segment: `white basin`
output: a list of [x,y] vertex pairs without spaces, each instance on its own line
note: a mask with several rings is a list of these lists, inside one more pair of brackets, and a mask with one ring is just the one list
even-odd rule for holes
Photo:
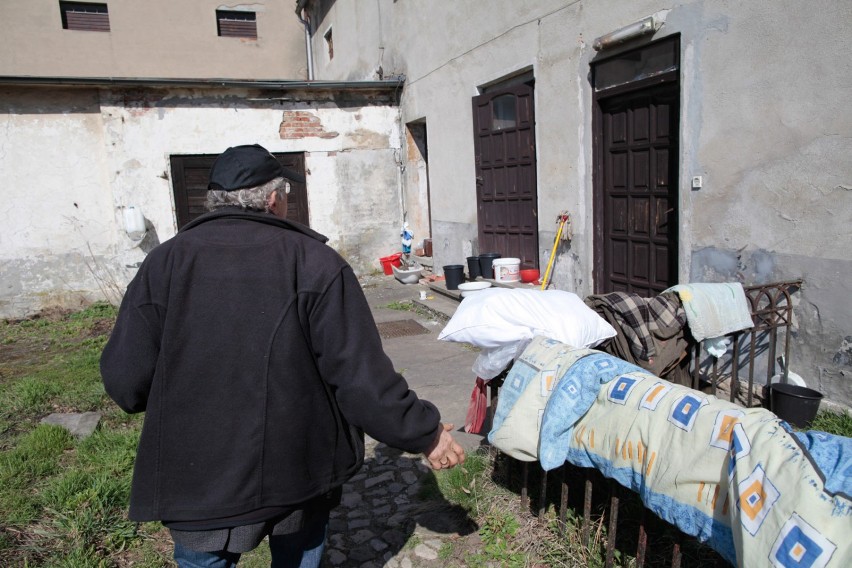
[[406,269],[398,268],[392,265],[394,275],[397,280],[405,284],[414,284],[418,283],[422,276],[422,266],[416,265],[413,267]]
[[473,282],[468,282],[462,283],[458,285],[458,289],[461,293],[461,297],[466,297],[478,291],[491,287],[491,283],[486,281],[477,281]]

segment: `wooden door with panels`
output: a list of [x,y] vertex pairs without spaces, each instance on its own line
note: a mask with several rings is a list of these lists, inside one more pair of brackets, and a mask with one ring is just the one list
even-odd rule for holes
[[595,293],[605,293],[614,291],[633,292],[647,297],[656,295],[678,282],[678,194],[679,116],[678,45],[676,37],[603,60],[595,65],[595,219]]
[[473,109],[479,252],[499,252],[502,257],[519,257],[522,268],[538,268],[538,242],[535,129],[533,86],[531,82],[494,90],[473,98]]

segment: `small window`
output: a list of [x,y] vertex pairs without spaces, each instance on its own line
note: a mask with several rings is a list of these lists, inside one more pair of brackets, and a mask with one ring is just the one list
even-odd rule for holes
[[255,12],[216,10],[218,34],[221,37],[235,37],[253,39],[257,39],[257,25]]
[[492,130],[499,130],[516,127],[517,123],[516,118],[516,97],[510,93],[505,95],[501,95],[493,99],[492,104]]
[[107,4],[95,3],[69,2],[59,1],[63,29],[72,30],[93,31],[110,32],[110,27],[108,9]]
[[331,28],[329,28],[327,32],[323,35],[326,42],[328,52],[328,56],[329,60],[333,59],[334,55],[333,37]]
[[594,85],[596,92],[612,87],[642,80],[678,70],[679,66],[679,44],[676,37],[672,37],[603,60],[594,65]]

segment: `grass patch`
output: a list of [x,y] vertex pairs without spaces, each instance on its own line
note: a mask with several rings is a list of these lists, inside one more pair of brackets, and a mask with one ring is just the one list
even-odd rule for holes
[[417,497],[423,500],[436,499],[442,497],[454,504],[458,505],[474,515],[480,515],[488,497],[486,487],[490,488],[485,482],[491,470],[489,453],[485,451],[477,451],[467,455],[465,463],[461,466],[442,471],[433,476],[428,476],[421,484]]
[[437,311],[431,310],[418,303],[411,301],[394,301],[383,307],[386,309],[410,312],[426,319],[442,322],[446,322],[449,318],[445,315]]
[[[608,492],[594,500],[591,519],[587,528],[588,538],[584,538],[583,523],[571,505],[568,509],[564,524],[558,519],[559,483],[550,483],[544,515],[538,516],[531,514],[540,508],[534,503],[528,508],[522,508],[519,495],[521,475],[520,462],[508,462],[502,454],[495,463],[486,448],[469,454],[463,467],[436,472],[434,482],[423,485],[419,497],[423,499],[442,497],[451,504],[463,507],[478,526],[478,534],[447,543],[438,553],[444,565],[483,568],[496,566],[515,567],[539,566],[581,568],[605,566],[608,518],[603,514],[609,503]],[[613,556],[615,566],[635,566],[636,543],[628,540],[635,537],[634,527],[621,526]],[[681,543],[684,566],[714,565],[716,557],[706,549],[688,540]],[[672,535],[653,529],[659,551],[648,549],[646,566],[668,566],[668,554],[671,549]],[[641,503],[638,496],[622,491],[619,517],[630,525],[630,518],[635,523],[641,515]],[[531,467],[529,488],[539,488],[535,470]],[[569,490],[582,501],[582,490],[576,486]],[[584,480],[577,477],[575,485],[583,486]]]
[[385,306],[387,309],[399,311],[414,311],[414,303],[411,301],[395,301],[390,303]]
[[421,542],[420,536],[416,534],[412,534],[408,539],[403,546],[402,550],[407,551],[412,550],[418,546]]
[[[119,566],[162,567],[170,564],[171,549],[159,523],[147,523],[138,527],[126,518],[133,463],[142,423],[140,416],[127,416],[105,396],[99,372],[99,356],[115,321],[116,310],[108,304],[97,304],[78,312],[53,312],[23,321],[0,321],[0,512],[0,566],[102,567]],[[80,412],[99,411],[103,416],[99,429],[87,439],[79,442],[61,427],[40,424],[40,419],[53,412]]]
[[0,518],[4,518],[11,525],[25,525],[38,517],[40,509],[38,486],[60,470],[60,460],[66,450],[73,446],[73,441],[67,431],[59,427],[43,425],[21,436],[13,448],[0,454]]
[[824,410],[819,412],[812,422],[810,429],[823,431],[831,434],[848,437],[852,437],[852,415],[847,412]]
[[603,565],[603,558],[600,553],[600,526],[597,530],[598,538],[588,548],[580,543],[579,525],[569,518],[569,530],[564,534],[555,518],[555,512],[551,511],[542,518],[533,517],[529,511],[522,509],[518,495],[494,468],[489,449],[481,449],[468,455],[464,466],[435,473],[433,481],[425,480],[418,495],[419,499],[443,498],[452,504],[464,508],[479,527],[477,539],[469,543],[459,540],[446,544],[439,552],[439,557],[447,566],[466,566],[476,568],[494,566],[518,567],[531,566],[582,567]]

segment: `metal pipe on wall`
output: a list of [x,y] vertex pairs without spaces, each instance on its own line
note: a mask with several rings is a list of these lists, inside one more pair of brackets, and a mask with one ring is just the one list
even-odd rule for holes
[[314,80],[314,71],[313,64],[312,47],[310,29],[310,20],[302,17],[303,10],[297,10],[297,17],[304,27],[305,33],[306,54],[307,62],[307,80],[311,81]]

